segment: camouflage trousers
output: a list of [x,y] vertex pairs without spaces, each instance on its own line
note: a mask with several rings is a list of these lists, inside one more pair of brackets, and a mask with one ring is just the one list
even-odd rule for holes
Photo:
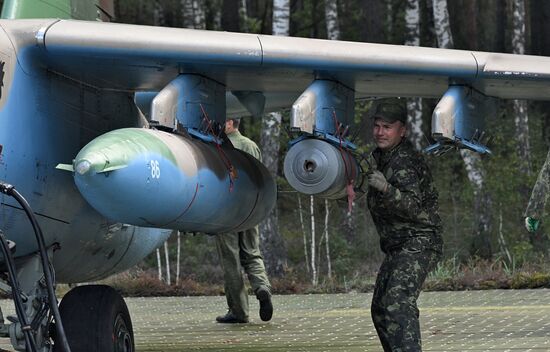
[[237,317],[243,319],[247,319],[249,315],[249,308],[248,295],[242,272],[243,268],[247,276],[253,291],[256,292],[258,288],[262,287],[270,291],[271,287],[266,272],[262,256],[259,247],[259,239],[258,226],[247,231],[220,234],[216,236],[216,243],[219,256],[224,275],[224,286],[227,303],[230,311]]
[[437,246],[429,248],[419,245],[417,241],[411,240],[400,248],[388,252],[380,268],[377,278],[372,301],[371,310],[372,319],[385,352],[421,351],[421,338],[419,320],[419,312],[416,303],[423,283],[429,272],[435,265],[441,257],[441,247]]

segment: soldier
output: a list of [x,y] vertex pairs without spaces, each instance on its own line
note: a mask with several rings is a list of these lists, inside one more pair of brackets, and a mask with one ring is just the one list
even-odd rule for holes
[[419,321],[419,313],[416,302],[427,275],[441,257],[442,251],[441,222],[438,213],[438,194],[432,182],[432,176],[424,159],[406,138],[406,110],[401,99],[388,99],[378,104],[374,114],[373,136],[377,147],[372,153],[373,169],[368,178],[368,206],[380,238],[380,245],[385,257],[378,274],[372,300],[371,311],[372,319],[382,344],[384,351],[421,351],[421,339]]
[[[273,309],[271,298],[271,286],[267,276],[262,256],[259,247],[259,232],[257,227],[239,232],[221,234],[215,237],[221,265],[223,269],[225,285],[224,284],[226,298],[229,309],[227,314],[216,318],[218,323],[247,323],[249,319],[248,295],[246,290],[241,268],[246,272],[251,286],[260,304],[259,314],[262,321],[268,321],[272,318]],[[234,118],[226,119],[225,132],[234,147],[251,155],[261,161],[261,153],[257,145],[251,140],[240,133],[239,128],[240,120]]]
[[540,171],[536,182],[534,186],[526,209],[524,214],[525,218],[525,226],[528,231],[532,233],[538,229],[544,210],[550,190],[550,152],[549,150],[545,163]]

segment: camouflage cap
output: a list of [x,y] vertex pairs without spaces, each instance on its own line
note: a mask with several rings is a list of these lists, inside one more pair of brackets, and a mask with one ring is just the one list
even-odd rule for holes
[[407,114],[404,99],[391,98],[393,99],[385,99],[380,101],[376,106],[375,111],[373,115],[373,119],[379,118],[389,123],[393,123],[396,121],[401,121],[404,125],[407,120]]

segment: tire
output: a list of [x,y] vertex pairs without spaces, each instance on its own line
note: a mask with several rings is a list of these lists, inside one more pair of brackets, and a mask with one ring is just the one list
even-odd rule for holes
[[[111,287],[103,285],[88,285],[74,288],[63,297],[59,309],[66,336],[70,347],[73,352],[135,352],[133,329],[128,309],[122,297]],[[54,352],[61,351],[61,348],[54,348]]]

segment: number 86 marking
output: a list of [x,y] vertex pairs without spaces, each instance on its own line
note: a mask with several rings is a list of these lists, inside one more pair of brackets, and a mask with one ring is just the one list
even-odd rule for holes
[[159,179],[160,177],[160,166],[158,161],[156,160],[151,160],[150,164],[151,166],[151,176],[154,180],[154,178]]

